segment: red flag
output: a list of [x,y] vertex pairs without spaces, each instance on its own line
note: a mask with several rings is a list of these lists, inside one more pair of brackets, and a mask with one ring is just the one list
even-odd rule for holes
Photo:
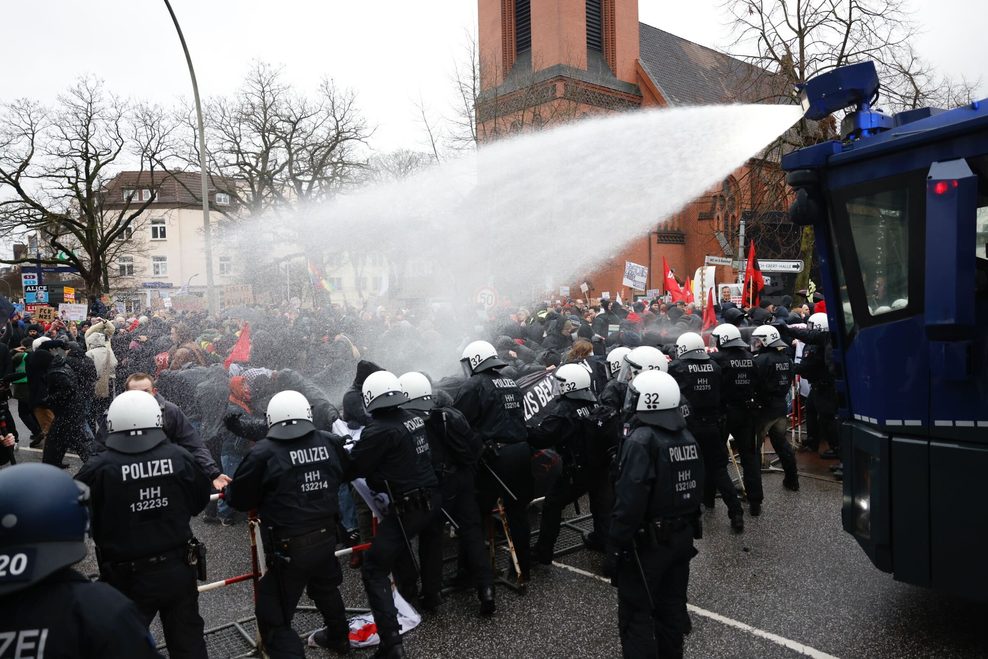
[[243,328],[237,341],[230,353],[224,362],[224,366],[227,370],[233,362],[247,362],[250,360],[251,348],[251,336],[249,324],[245,322]]
[[749,308],[753,308],[758,306],[760,301],[760,295],[764,288],[764,280],[755,253],[755,247],[753,241],[751,241],[745,273],[742,295],[742,306]]
[[685,300],[685,295],[667,264],[665,257],[663,255],[664,286],[665,292],[671,294],[673,303],[681,300]]
[[685,300],[687,304],[691,304],[695,302],[694,297],[692,285],[692,279],[687,278],[685,286]]
[[716,315],[714,309],[714,288],[712,285],[708,290],[708,297],[706,305],[704,309],[703,318],[703,324],[702,329],[705,331],[717,325]]

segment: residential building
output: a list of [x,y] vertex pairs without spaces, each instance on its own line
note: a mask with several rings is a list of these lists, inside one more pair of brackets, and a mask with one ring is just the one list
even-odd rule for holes
[[[147,202],[147,207],[132,222],[120,240],[120,248],[114,251],[108,264],[112,293],[116,302],[121,303],[128,309],[169,307],[171,298],[179,294],[204,298],[206,289],[206,265],[202,205],[199,199],[201,180],[198,172],[174,173],[123,171],[106,186],[103,208],[105,214],[133,212]],[[216,239],[215,227],[212,253],[214,282],[221,300],[228,287],[239,283],[238,272],[243,269],[231,245]],[[216,228],[228,216],[237,214],[236,196],[211,184],[209,190],[212,223]]]

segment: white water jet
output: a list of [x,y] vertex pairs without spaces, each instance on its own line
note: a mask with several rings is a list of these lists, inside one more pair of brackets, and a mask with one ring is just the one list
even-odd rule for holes
[[479,287],[491,285],[521,302],[548,283],[566,284],[583,275],[714,186],[794,124],[802,114],[797,106],[725,105],[637,111],[582,121],[493,143],[468,156],[426,169],[398,182],[368,186],[279,220],[280,225],[298,232],[300,246],[311,255],[344,250],[385,252],[401,276],[401,263],[411,260],[432,264],[431,297],[462,301]]

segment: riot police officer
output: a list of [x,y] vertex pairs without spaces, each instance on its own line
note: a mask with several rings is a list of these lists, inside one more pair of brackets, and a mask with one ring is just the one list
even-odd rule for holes
[[[450,405],[452,401],[444,392],[434,392],[430,381],[423,373],[409,372],[398,379],[408,399],[401,407],[423,416],[433,464],[442,492],[442,509],[456,528],[462,562],[474,578],[482,615],[490,615],[496,610],[492,568],[486,553],[479,512],[474,494],[476,465],[482,449],[481,441],[461,413]],[[443,558],[441,544],[429,541],[441,537],[444,515],[435,517],[432,527],[426,534],[427,542],[420,541],[420,551],[422,590],[422,603],[427,609],[440,602]]]
[[76,477],[90,487],[93,512],[93,536],[97,549],[101,578],[132,599],[138,605],[147,625],[159,612],[169,655],[173,657],[207,657],[203,634],[204,624],[198,610],[197,563],[201,557],[200,548],[191,531],[188,521],[203,510],[209,501],[211,482],[188,451],[168,441],[162,427],[162,411],[152,395],[140,391],[126,391],[116,397],[108,408],[106,450],[88,461]]
[[688,405],[687,426],[698,442],[702,452],[706,477],[703,494],[704,504],[708,509],[713,509],[715,491],[719,492],[727,508],[732,530],[739,533],[744,531],[743,509],[735,487],[727,470],[729,460],[720,420],[722,371],[719,365],[711,359],[700,336],[693,332],[685,332],[676,340],[677,359],[670,364],[669,373],[675,378]]
[[722,387],[721,396],[725,433],[733,437],[738,450],[743,471],[743,481],[751,515],[759,516],[763,497],[760,454],[756,447],[754,431],[754,386],[756,375],[753,358],[737,327],[732,324],[725,323],[716,327],[712,332],[717,351],[710,355],[722,370]]
[[528,517],[528,507],[533,497],[534,487],[531,469],[531,450],[526,441],[527,436],[521,392],[514,380],[498,372],[505,364],[498,356],[493,346],[485,341],[474,341],[466,347],[461,356],[461,365],[468,378],[458,389],[453,406],[461,412],[484,443],[485,449],[480,461],[477,477],[478,503],[482,514],[487,515],[494,507],[498,499],[502,499],[521,574],[517,577],[522,581],[528,580],[530,564],[530,529]]
[[819,449],[819,441],[821,437],[826,439],[830,448],[820,456],[825,459],[839,459],[840,455],[839,434],[836,422],[837,406],[837,398],[834,378],[829,365],[832,360],[832,350],[828,319],[825,312],[812,314],[807,321],[808,329],[803,329],[782,325],[778,326],[780,333],[790,339],[797,339],[805,344],[800,363],[796,365],[796,373],[809,381],[811,387],[806,406],[808,429],[815,443],[807,446],[815,451]]
[[240,465],[225,492],[226,501],[232,508],[243,511],[256,509],[264,527],[265,554],[269,569],[260,580],[255,607],[258,626],[266,652],[272,657],[301,657],[304,653],[302,643],[290,624],[303,590],[307,591],[323,618],[325,627],[308,638],[311,645],[345,652],[349,650],[349,628],[339,587],[342,582],[342,573],[334,551],[336,544],[336,520],[339,514],[338,491],[343,478],[345,455],[340,437],[315,429],[311,405],[298,391],[286,390],[273,395],[266,408],[267,435],[253,446]]
[[[669,360],[661,351],[652,346],[639,346],[624,353],[621,357],[620,370],[615,378],[609,382],[601,399],[601,404],[620,410],[625,414],[625,403],[629,383],[639,374],[645,371],[654,370],[668,371]],[[611,370],[616,364],[609,359]]]
[[649,371],[638,375],[630,384],[629,407],[632,414],[632,430],[621,446],[619,478],[615,484],[615,502],[609,532],[610,543],[613,548],[619,601],[619,629],[623,654],[625,658],[660,657],[682,657],[684,635],[691,627],[686,607],[690,560],[696,555],[692,540],[700,537],[699,499],[703,486],[703,463],[698,445],[690,432],[680,411],[680,390],[675,380],[667,372]]
[[89,527],[88,489],[59,468],[50,465],[31,463],[9,467],[0,472],[0,561],[6,567],[0,581],[0,639],[10,639],[0,642],[3,656],[29,656],[63,658],[101,659],[108,657],[158,658],[146,621],[135,605],[117,590],[104,583],[93,583],[70,567],[87,556],[85,536]]
[[[351,451],[352,475],[365,478],[370,489],[388,495],[390,504],[364,557],[362,568],[362,578],[380,638],[380,646],[374,657],[405,657],[393,599],[389,575],[393,574],[398,591],[408,600],[417,600],[416,569],[410,541],[431,526],[440,513],[441,495],[433,466],[424,418],[399,406],[407,400],[398,378],[387,370],[368,375],[362,387],[363,401],[372,419]],[[433,543],[438,540],[425,533],[419,542]]]
[[538,426],[529,429],[529,444],[537,449],[556,448],[562,459],[562,473],[553,483],[546,495],[543,505],[539,537],[535,548],[536,558],[540,563],[551,564],[554,553],[554,546],[559,534],[563,508],[579,499],[585,493],[590,495],[590,504],[594,525],[594,534],[588,538],[588,543],[593,545],[593,538],[606,538],[608,518],[612,501],[606,469],[593,469],[592,453],[594,449],[588,421],[596,402],[593,394],[590,373],[580,364],[565,364],[553,374],[558,383],[560,395],[550,403]]
[[764,435],[768,435],[785,473],[783,484],[785,488],[794,491],[800,490],[794,451],[787,439],[787,411],[786,398],[791,389],[795,371],[793,360],[788,354],[786,344],[782,341],[778,330],[773,326],[761,325],[752,332],[752,346],[757,377],[755,387],[755,396],[757,408],[755,419],[756,443],[760,448]]
[[607,355],[605,362],[605,370],[607,377],[607,381],[600,395],[600,403],[618,411],[623,409],[625,396],[627,392],[627,382],[621,382],[619,376],[624,363],[624,358],[632,349],[622,346],[612,349]]

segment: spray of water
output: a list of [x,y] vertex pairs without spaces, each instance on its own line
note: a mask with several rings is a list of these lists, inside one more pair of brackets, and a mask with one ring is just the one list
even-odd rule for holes
[[723,179],[799,119],[800,111],[795,106],[727,105],[634,112],[585,121],[492,144],[467,157],[424,170],[403,181],[367,187],[315,207],[306,208],[286,224],[300,229],[308,250],[371,250],[386,253],[399,271],[409,261],[425,263],[431,268],[429,298],[462,299],[481,286],[492,286],[515,299],[528,299],[532,291],[566,283],[593,270],[596,264],[619,253],[622,246],[670,216]]
[[[392,292],[407,297],[466,302],[478,288],[491,286],[514,301],[530,301],[534,293],[579,280],[601,262],[617,255],[625,244],[662,222],[726,177],[798,120],[801,111],[795,106],[731,105],[641,111],[582,121],[492,144],[466,157],[423,170],[402,181],[368,186],[321,204],[300,208],[291,216],[262,220],[271,255],[303,252],[317,261],[328,252],[385,253],[392,267]],[[411,291],[406,285],[411,272],[428,273]],[[248,225],[246,231],[256,245],[260,231]],[[455,346],[442,346],[445,357],[454,358]]]

